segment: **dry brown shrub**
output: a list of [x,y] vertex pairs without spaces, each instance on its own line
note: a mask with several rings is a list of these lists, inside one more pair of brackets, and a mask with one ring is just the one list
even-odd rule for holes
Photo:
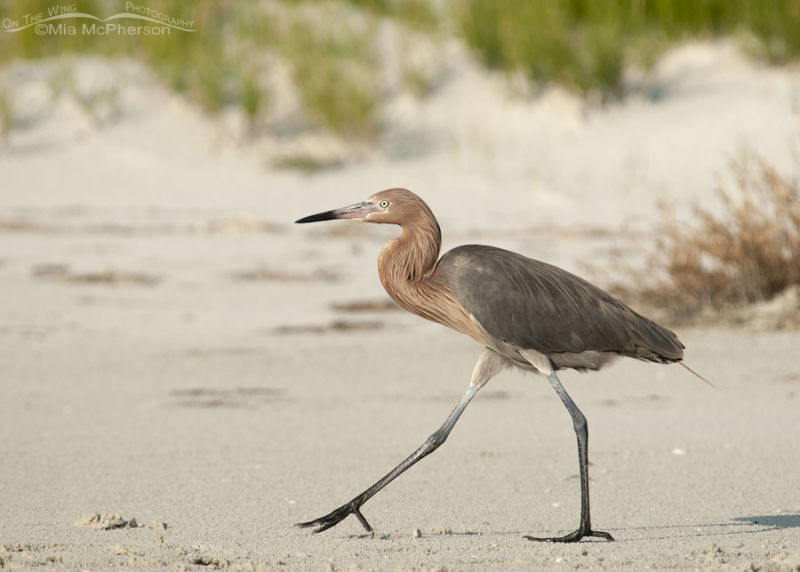
[[646,306],[659,308],[667,312],[672,320],[685,321],[710,312],[720,315],[752,303],[769,300],[789,287],[800,285],[800,191],[798,183],[781,174],[771,163],[760,157],[751,169],[740,163],[732,163],[733,184],[719,183],[717,190],[724,207],[719,215],[697,206],[693,207],[694,223],[678,221],[669,207],[662,207],[663,217],[654,252],[642,270],[630,271],[638,287],[623,292]]

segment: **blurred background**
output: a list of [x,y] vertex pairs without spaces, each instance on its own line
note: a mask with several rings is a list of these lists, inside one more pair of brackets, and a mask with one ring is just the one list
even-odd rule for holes
[[[236,209],[280,225],[309,209],[326,208],[392,185],[409,186],[452,212],[453,199],[464,205],[463,229],[527,232],[577,224],[605,249],[595,278],[644,304],[658,300],[675,320],[771,299],[800,280],[796,171],[797,58],[800,53],[800,4],[792,1],[732,0],[529,1],[411,0],[208,2],[153,1],[146,3],[95,0],[69,3],[23,0],[0,6],[0,169],[4,169],[4,207],[22,206],[36,186],[30,172],[48,172],[47,159],[65,162],[60,178],[74,166],[84,181],[61,182],[57,198],[40,193],[42,204],[108,201],[110,184],[151,207],[162,201]],[[224,157],[254,170],[237,188],[202,174],[193,198],[178,199],[175,181],[203,168],[243,174],[243,166],[219,162]],[[132,184],[130,164],[112,165],[122,154],[106,157],[111,148],[144,155],[148,175]],[[646,261],[625,248],[637,232],[650,237],[637,251],[654,250]],[[5,233],[33,223],[5,209]],[[574,257],[545,249],[532,253],[572,267]],[[263,214],[267,204],[292,206],[292,212]],[[93,160],[94,186],[77,165]],[[20,179],[14,191],[11,167],[17,168]],[[262,193],[247,193],[260,177]],[[330,202],[312,190],[329,188]],[[128,210],[128,221],[149,215]]]
[[[132,58],[152,69],[163,83],[212,114],[235,108],[245,115],[249,135],[317,129],[370,144],[380,142],[386,103],[400,91],[424,99],[447,81],[445,45],[454,40],[464,46],[479,65],[506,73],[521,94],[531,94],[553,83],[597,102],[641,92],[656,99],[658,95],[644,78],[666,51],[681,42],[731,40],[753,60],[775,65],[789,64],[800,55],[800,6],[793,1],[725,0],[636,0],[598,3],[587,0],[556,2],[515,0],[501,4],[464,0],[415,0],[208,2],[153,1],[146,4],[111,0],[56,2],[20,0],[5,2],[0,10],[6,33],[0,36],[2,62],[91,54],[112,58]],[[50,15],[64,9],[103,18],[126,11],[126,5],[139,15],[167,15],[171,22],[190,22],[188,34],[179,28],[160,34],[111,32],[107,34],[51,32],[8,33],[8,28],[20,28],[26,15]],[[280,106],[282,81],[287,81],[298,100],[297,117],[289,118]],[[7,93],[3,100],[4,131],[12,125]],[[92,20],[53,20],[51,24],[91,24]],[[298,160],[296,167],[315,168],[315,163]],[[140,22],[129,19],[112,21],[127,25]]]

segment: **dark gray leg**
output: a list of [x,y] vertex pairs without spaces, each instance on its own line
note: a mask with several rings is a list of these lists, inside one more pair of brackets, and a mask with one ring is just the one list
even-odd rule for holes
[[461,414],[481,387],[490,379],[499,372],[506,363],[505,359],[490,350],[486,350],[479,359],[474,370],[471,383],[456,406],[439,429],[432,434],[417,450],[373,485],[345,504],[326,515],[314,520],[297,524],[301,527],[316,527],[315,533],[322,532],[336,525],[351,514],[355,515],[364,528],[369,532],[373,530],[359,510],[362,505],[384,487],[420,460],[438,448],[447,438]]
[[610,541],[614,540],[612,536],[606,532],[592,530],[590,516],[588,465],[588,426],[585,417],[568,394],[557,377],[554,371],[550,371],[548,378],[552,386],[570,413],[577,438],[581,489],[581,512],[579,529],[562,537],[542,538],[525,536],[526,539],[534,541],[567,542],[575,542],[585,537],[598,537]]

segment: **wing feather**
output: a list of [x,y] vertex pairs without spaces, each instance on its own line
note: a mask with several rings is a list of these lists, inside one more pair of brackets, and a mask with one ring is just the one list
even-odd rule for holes
[[495,247],[476,245],[466,245],[454,249],[445,254],[438,263],[434,275],[448,285],[456,299],[492,337],[521,349],[533,349],[547,355],[562,354],[614,353],[656,362],[670,362],[682,359],[684,347],[673,332],[638,314],[618,299],[579,277],[555,266]]

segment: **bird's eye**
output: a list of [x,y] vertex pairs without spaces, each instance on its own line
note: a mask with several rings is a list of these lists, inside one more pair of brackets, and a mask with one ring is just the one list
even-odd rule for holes
[[389,201],[387,200],[382,200],[379,204],[380,207],[383,208],[387,208],[389,205]]

